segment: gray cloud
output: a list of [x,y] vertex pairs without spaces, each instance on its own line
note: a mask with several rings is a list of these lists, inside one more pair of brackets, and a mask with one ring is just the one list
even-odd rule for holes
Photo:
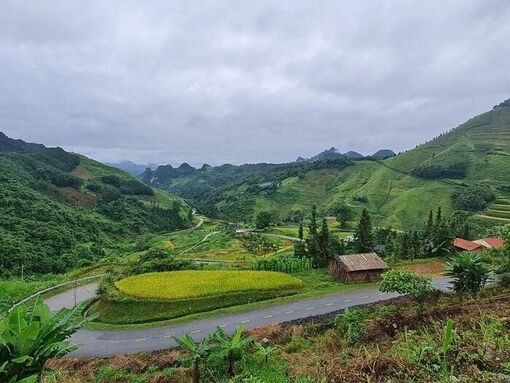
[[510,4],[506,1],[322,1],[259,1],[243,2],[221,1],[182,2],[154,1],[47,1],[36,2],[13,0],[0,3],[0,129],[12,136],[78,151],[104,161],[127,159],[138,161],[209,163],[277,162],[293,160],[297,155],[311,155],[330,146],[369,153],[382,147],[404,150],[455,126],[509,97],[508,62],[510,58]]

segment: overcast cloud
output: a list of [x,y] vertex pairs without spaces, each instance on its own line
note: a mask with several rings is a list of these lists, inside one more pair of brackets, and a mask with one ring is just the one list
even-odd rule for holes
[[127,159],[140,162],[210,164],[291,161],[299,155],[310,156],[331,146],[368,153],[387,147],[397,151],[413,147],[510,97],[510,1],[452,1],[199,1],[48,1],[0,0],[0,130],[13,137],[73,150],[106,162]]

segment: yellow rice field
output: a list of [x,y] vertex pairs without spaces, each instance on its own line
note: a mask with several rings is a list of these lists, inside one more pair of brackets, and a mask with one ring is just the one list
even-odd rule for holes
[[150,273],[133,276],[116,282],[116,287],[125,294],[136,298],[174,300],[211,296],[239,292],[256,291],[289,290],[302,288],[305,284],[299,279],[283,273],[264,271],[248,271],[187,270],[181,271]]

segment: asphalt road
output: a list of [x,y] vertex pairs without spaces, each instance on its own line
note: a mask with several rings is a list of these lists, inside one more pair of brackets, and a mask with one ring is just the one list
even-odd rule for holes
[[98,283],[93,283],[84,285],[68,290],[45,299],[45,303],[49,306],[50,310],[53,312],[57,311],[62,308],[74,308],[75,305],[93,298],[96,297],[97,287],[98,289]]
[[[398,294],[382,293],[376,288],[371,287],[366,289],[340,293],[319,298],[310,299],[263,308],[236,314],[229,314],[213,318],[195,321],[180,325],[164,326],[158,328],[115,331],[92,330],[82,329],[72,336],[72,341],[81,347],[69,356],[82,357],[104,357],[113,355],[155,351],[175,346],[172,336],[182,336],[189,333],[196,341],[199,341],[220,327],[229,332],[233,332],[238,325],[242,325],[246,328],[250,329],[328,313],[353,306],[381,301],[398,296]],[[59,307],[74,305],[74,293],[68,291],[50,298],[53,310]],[[448,279],[442,278],[433,281],[437,288],[444,290],[448,287]],[[87,288],[79,296],[86,299],[91,290]]]

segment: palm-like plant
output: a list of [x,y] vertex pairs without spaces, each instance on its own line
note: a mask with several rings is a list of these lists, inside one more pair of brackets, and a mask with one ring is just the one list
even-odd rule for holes
[[38,300],[33,307],[19,306],[0,319],[0,381],[9,383],[14,382],[35,382],[43,369],[47,360],[61,357],[73,350],[77,347],[65,339],[80,328],[89,319],[85,319],[80,315],[84,307],[81,305],[72,310],[63,309],[52,315],[47,305]]
[[173,338],[179,346],[189,353],[189,359],[192,365],[192,383],[200,383],[200,366],[203,361],[208,357],[211,351],[212,347],[209,337],[205,339],[199,343],[195,343],[195,341],[188,335],[180,338],[174,337]]
[[223,329],[219,328],[217,330],[212,337],[216,344],[215,349],[219,356],[223,357],[226,361],[228,366],[228,373],[229,377],[235,377],[236,368],[236,362],[242,359],[245,354],[247,349],[253,341],[252,337],[243,334],[244,328],[239,325],[233,335],[229,336]]
[[484,263],[482,258],[479,254],[466,252],[462,252],[455,256],[446,266],[446,275],[452,278],[453,290],[459,293],[470,293],[474,295],[482,289],[488,280],[490,271],[489,270]]

